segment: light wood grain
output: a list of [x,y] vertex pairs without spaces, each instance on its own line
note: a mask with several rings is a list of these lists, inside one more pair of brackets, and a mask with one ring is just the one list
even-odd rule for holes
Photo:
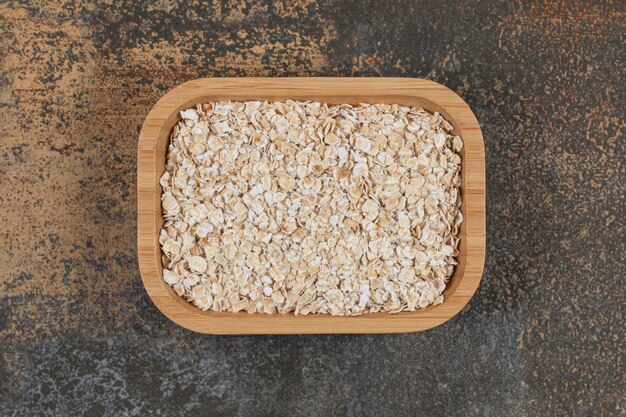
[[[138,256],[142,280],[150,297],[161,312],[177,324],[196,332],[216,334],[287,334],[310,333],[390,333],[420,331],[434,327],[448,320],[463,308],[476,291],[482,276],[485,252],[485,167],[483,138],[478,122],[467,104],[455,93],[442,85],[428,80],[405,78],[214,78],[189,81],[174,88],[157,102],[146,118],[139,137],[137,182],[138,200]],[[338,317],[327,315],[296,316],[289,314],[263,314],[203,312],[180,297],[163,281],[160,249],[158,238],[163,221],[160,200],[161,188],[158,181],[164,170],[165,158],[171,129],[179,119],[179,111],[199,103],[220,100],[283,100],[287,99],[320,101],[332,104],[349,103],[395,103],[420,106],[431,112],[439,111],[454,127],[454,132],[463,138],[461,195],[463,200],[461,210],[465,218],[460,231],[461,238],[459,262],[444,293],[444,303],[416,311],[396,314],[378,313],[352,317]]]

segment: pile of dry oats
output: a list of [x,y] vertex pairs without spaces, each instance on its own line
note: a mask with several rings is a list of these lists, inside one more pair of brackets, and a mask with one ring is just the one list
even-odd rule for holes
[[459,227],[462,221],[459,195],[462,140],[450,134],[452,127],[440,114],[431,114],[421,108],[396,105],[332,105],[316,102],[210,102],[181,112],[181,120],[172,132],[165,172],[161,178],[164,225],[159,238],[163,253],[164,279],[179,294],[203,310],[239,312],[352,315],[367,313],[410,311],[443,301],[442,293],[456,263]]

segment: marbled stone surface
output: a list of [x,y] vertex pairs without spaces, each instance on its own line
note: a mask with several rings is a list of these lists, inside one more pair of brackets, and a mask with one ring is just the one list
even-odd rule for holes
[[[625,2],[479,1],[215,1],[202,5],[189,2],[1,1],[0,6],[0,207],[3,220],[0,235],[0,416],[95,416],[150,415],[227,416],[625,416],[624,312],[625,230],[624,196]],[[226,337],[195,334],[173,325],[152,305],[140,282],[136,251],[136,144],[141,123],[156,100],[173,86],[193,78],[211,76],[293,76],[297,75],[425,77],[447,85],[467,100],[483,127],[487,159],[488,248],[483,283],[465,310],[442,326],[424,333],[375,336],[304,336]]]

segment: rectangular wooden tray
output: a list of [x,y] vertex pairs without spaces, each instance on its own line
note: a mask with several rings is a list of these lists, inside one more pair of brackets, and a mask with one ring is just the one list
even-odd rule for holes
[[[425,330],[443,323],[459,312],[474,294],[482,276],[485,251],[485,168],[483,139],[478,122],[467,104],[454,92],[442,85],[428,80],[405,78],[207,78],[186,82],[172,89],[156,103],[146,118],[139,136],[137,184],[138,198],[138,254],[141,276],[148,294],[160,311],[177,324],[197,332],[215,334],[290,334],[313,333],[392,333]],[[163,223],[160,200],[161,190],[159,179],[164,171],[167,148],[172,128],[180,119],[179,112],[200,103],[222,100],[286,100],[319,101],[331,104],[350,103],[395,103],[422,107],[431,112],[439,112],[455,127],[453,132],[463,138],[462,164],[461,209],[464,219],[460,232],[460,254],[457,265],[444,293],[444,303],[415,311],[395,314],[378,313],[352,317],[339,317],[328,315],[312,315],[228,313],[202,311],[175,294],[162,278],[161,252],[158,237]]]

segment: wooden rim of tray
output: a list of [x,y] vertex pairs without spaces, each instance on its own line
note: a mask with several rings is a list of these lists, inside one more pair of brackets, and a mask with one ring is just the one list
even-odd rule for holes
[[[148,295],[162,313],[177,324],[197,332],[215,334],[290,334],[313,333],[392,333],[417,331],[432,328],[450,319],[466,305],[478,287],[483,271],[485,251],[485,163],[483,139],[479,124],[468,105],[456,94],[445,86],[428,80],[409,78],[207,78],[188,81],[172,89],[159,100],[150,111],[141,129],[138,145],[137,191],[138,207],[138,257],[141,276]],[[439,111],[455,128],[453,133],[461,136],[464,142],[461,191],[464,220],[460,234],[461,238],[459,262],[444,293],[444,303],[415,311],[395,314],[377,313],[351,317],[323,315],[260,314],[215,312],[204,312],[177,295],[162,279],[161,254],[158,238],[162,224],[159,179],[163,172],[167,147],[172,127],[179,119],[179,111],[199,103],[220,100],[283,100],[287,99],[318,101],[332,103],[395,103],[421,106],[430,112]]]

